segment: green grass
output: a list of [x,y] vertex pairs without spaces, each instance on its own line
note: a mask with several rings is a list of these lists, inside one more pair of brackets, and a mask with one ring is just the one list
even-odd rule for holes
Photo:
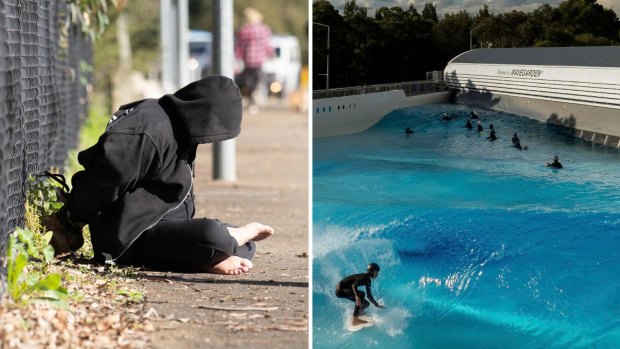
[[67,163],[65,170],[65,175],[68,180],[74,174],[84,168],[78,163],[77,158],[78,152],[93,146],[98,140],[105,130],[110,118],[103,107],[92,103],[89,108],[88,115],[80,129],[78,143],[78,149],[69,151]]

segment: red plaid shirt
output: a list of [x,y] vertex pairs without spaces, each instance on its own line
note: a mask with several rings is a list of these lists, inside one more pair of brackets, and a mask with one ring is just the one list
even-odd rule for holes
[[236,57],[243,59],[246,68],[260,68],[265,60],[273,55],[273,49],[271,46],[271,31],[264,23],[245,23],[240,29],[235,49]]

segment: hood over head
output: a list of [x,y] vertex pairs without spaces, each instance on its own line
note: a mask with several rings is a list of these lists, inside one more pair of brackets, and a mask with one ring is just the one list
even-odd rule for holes
[[171,120],[178,136],[192,144],[198,144],[209,143],[231,139],[239,135],[242,116],[242,100],[239,89],[231,79],[223,76],[210,76],[194,82],[173,93],[164,96],[159,99],[160,105],[165,109]]

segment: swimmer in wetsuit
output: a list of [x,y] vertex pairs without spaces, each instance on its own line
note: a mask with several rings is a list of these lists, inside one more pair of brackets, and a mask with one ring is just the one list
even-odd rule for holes
[[478,115],[474,112],[476,111],[471,111],[470,116],[471,119],[478,119]]
[[466,123],[465,127],[469,130],[471,130],[473,126],[472,125],[469,119],[466,122]]
[[412,134],[415,132],[411,129],[409,128],[411,127],[406,127],[405,132],[405,134],[410,135],[408,134]]
[[[371,279],[375,279],[377,277],[380,270],[379,266],[375,263],[369,263],[366,273],[355,274],[346,277],[339,282],[336,287],[336,296],[339,298],[345,298],[355,302],[355,306],[352,323],[353,326],[359,325],[368,322],[358,318],[359,315],[363,315],[366,308],[368,308],[371,301],[376,307],[383,308],[385,307],[377,302],[372,295],[371,288]],[[361,286],[365,286],[368,300],[365,299],[366,294],[357,288]]]
[[479,120],[477,123],[477,131],[479,132],[483,132],[483,127],[480,122]]
[[546,165],[548,167],[550,167],[558,169],[562,169],[563,167],[561,163],[559,161],[558,156],[554,156],[553,159],[553,161],[551,163],[547,162]]
[[520,144],[520,140],[516,132],[515,132],[512,138],[512,142],[513,146],[520,150],[522,149],[521,145]]
[[490,127],[490,133],[489,137],[486,138],[490,140],[491,141],[493,141],[497,139],[493,124],[490,124],[489,129]]

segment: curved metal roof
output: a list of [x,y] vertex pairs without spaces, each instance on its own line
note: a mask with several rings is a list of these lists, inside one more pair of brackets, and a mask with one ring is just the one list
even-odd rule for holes
[[485,48],[468,51],[454,58],[450,63],[496,64],[531,65],[562,66],[601,67],[607,67],[620,68],[620,46],[590,46],[586,47],[548,47],[526,48]]

